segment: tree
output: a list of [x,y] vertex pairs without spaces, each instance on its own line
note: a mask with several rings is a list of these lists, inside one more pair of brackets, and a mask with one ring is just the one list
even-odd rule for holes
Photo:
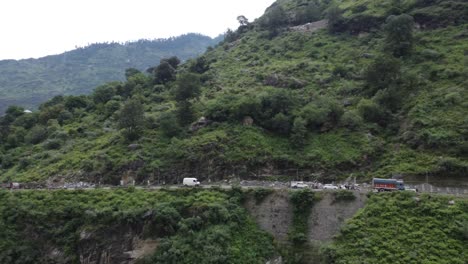
[[239,21],[240,26],[245,26],[249,25],[249,21],[248,20],[245,16],[241,15],[237,17],[238,23]]
[[175,56],[172,56],[172,57],[164,59],[163,58],[161,62],[165,61],[166,62],[170,64],[174,69],[177,69],[178,66],[181,62],[179,58]]
[[142,72],[137,69],[133,68],[127,68],[125,71],[125,75],[127,82],[129,79],[129,78],[137,74],[139,74]]
[[195,73],[202,74],[209,70],[210,65],[209,64],[204,56],[200,56],[194,61],[192,61],[189,67],[190,71]]
[[153,75],[154,73],[154,83],[159,84],[165,84],[176,79],[176,70],[170,63],[166,61],[162,61],[154,70]]
[[179,77],[176,83],[174,94],[178,109],[177,110],[177,114],[180,125],[185,125],[191,123],[194,119],[194,115],[190,99],[198,97],[200,93],[200,89],[201,85],[200,78],[198,74],[190,73],[182,73]]
[[181,126],[183,126],[187,125],[191,123],[195,120],[195,115],[192,107],[192,103],[189,101],[181,101],[177,102],[177,108],[176,113],[178,121]]
[[140,101],[141,100],[136,99],[132,99],[125,103],[121,110],[119,114],[118,123],[119,128],[123,130],[123,135],[127,140],[132,141],[138,139],[141,135],[143,130],[144,122],[144,111],[143,106]]
[[175,97],[176,101],[180,102],[181,101],[185,101],[192,98],[198,97],[200,93],[201,82],[198,74],[190,73],[182,73],[184,74],[180,74],[178,79],[176,83],[175,91]]
[[25,139],[28,143],[35,144],[37,144],[41,142],[47,138],[48,134],[46,127],[45,127],[41,125],[37,125],[33,127],[26,136]]
[[276,6],[271,7],[271,10],[265,14],[261,21],[260,20],[260,25],[265,28],[271,30],[276,30],[276,29],[285,25],[288,23],[288,17],[286,13],[282,7],[278,5],[274,5]]
[[311,3],[306,6],[297,10],[295,20],[295,24],[299,25],[319,20],[321,15],[320,8],[316,5],[313,3]]
[[328,29],[331,33],[343,31],[345,28],[345,21],[343,17],[343,12],[340,8],[336,6],[333,6],[328,9],[326,13],[326,17],[328,20]]
[[83,95],[79,96],[67,96],[65,99],[65,108],[70,111],[77,108],[83,108],[87,107],[88,103],[88,97]]
[[290,117],[282,113],[278,113],[272,118],[271,122],[271,126],[273,129],[275,131],[281,134],[285,134],[285,135],[289,134],[289,133],[291,129],[291,122]]
[[307,134],[307,130],[306,125],[307,127],[307,122],[302,118],[301,117],[297,117],[294,121],[291,135],[290,139],[292,144],[297,148],[302,148],[305,144],[305,142]]
[[93,93],[92,95],[93,101],[97,104],[101,103],[105,103],[110,100],[116,94],[116,90],[114,86],[115,83],[107,83],[109,84],[102,85],[96,88]]
[[385,24],[384,29],[386,35],[385,40],[385,45],[384,49],[395,57],[399,57],[404,56],[410,53],[412,49],[413,43],[413,34],[414,20],[412,16],[405,14],[396,16],[394,15],[388,17]]
[[370,95],[374,95],[378,90],[384,89],[388,87],[397,83],[401,78],[401,68],[399,60],[392,57],[386,56],[379,56],[370,64],[366,70],[365,74],[365,78]]
[[19,117],[23,115],[24,115],[24,108],[17,106],[9,106],[6,111],[6,115],[3,118],[2,123],[9,124],[11,123]]
[[385,114],[382,108],[377,103],[372,100],[366,99],[361,99],[357,107],[358,111],[365,121],[369,122],[373,122],[377,123],[384,124],[386,119]]
[[178,123],[177,116],[174,112],[168,112],[161,114],[161,115],[159,119],[159,126],[161,130],[165,135],[169,137],[173,137],[179,134],[181,130],[181,128]]

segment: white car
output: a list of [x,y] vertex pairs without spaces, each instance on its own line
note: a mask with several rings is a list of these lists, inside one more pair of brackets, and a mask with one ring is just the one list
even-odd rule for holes
[[332,184],[325,184],[323,187],[323,189],[339,189],[339,187]]
[[302,181],[298,181],[296,182],[291,182],[291,188],[308,188],[309,186],[303,182]]

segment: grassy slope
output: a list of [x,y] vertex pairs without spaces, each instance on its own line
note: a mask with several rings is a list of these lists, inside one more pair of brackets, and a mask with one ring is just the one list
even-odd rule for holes
[[[34,146],[24,144],[17,148],[3,151],[4,159],[8,159],[13,166],[0,171],[3,180],[31,181],[63,176],[68,180],[80,179],[117,183],[122,173],[131,170],[140,181],[159,173],[169,182],[176,181],[184,174],[191,174],[203,179],[233,176],[249,177],[260,175],[298,173],[303,176],[318,175],[328,179],[345,178],[351,173],[365,177],[380,176],[386,177],[395,173],[410,174],[450,174],[465,175],[468,164],[466,157],[467,114],[466,67],[466,24],[440,22],[439,27],[415,31],[415,46],[411,55],[401,59],[403,76],[416,80],[401,99],[401,108],[388,115],[390,121],[386,127],[358,120],[356,126],[351,128],[343,124],[343,120],[329,127],[309,128],[304,147],[300,149],[292,147],[288,137],[264,126],[259,120],[254,120],[254,127],[241,126],[242,116],[219,122],[197,132],[171,139],[163,135],[158,125],[158,118],[175,107],[170,90],[173,85],[168,83],[162,93],[145,82],[141,84],[143,91],[135,92],[134,97],[143,96],[147,118],[151,122],[139,142],[140,148],[130,152],[115,125],[115,115],[103,115],[99,105],[89,113],[81,110],[74,114],[74,118],[58,129],[69,135],[59,150],[45,150],[45,142]],[[365,94],[365,82],[362,77],[366,69],[382,51],[383,33],[377,27],[368,34],[330,33],[323,29],[313,33],[283,32],[270,40],[264,30],[250,30],[235,41],[220,46],[204,55],[211,68],[203,74],[204,82],[200,98],[194,102],[197,117],[213,114],[210,107],[220,103],[228,113],[242,106],[242,101],[248,99],[259,100],[272,94],[286,92],[299,102],[288,111],[291,117],[299,116],[304,105],[328,98],[343,105],[345,115],[356,113],[358,103],[363,98],[372,98]],[[346,20],[373,13],[381,18],[388,8],[385,1],[376,6],[370,3],[364,11],[359,7],[367,1],[342,1],[340,7],[344,8]],[[285,88],[271,87],[263,83],[267,78],[275,74],[286,80]],[[429,12],[427,7],[412,7],[407,12]],[[294,10],[295,1],[281,1],[290,10]],[[290,88],[295,79],[306,86],[300,88]],[[442,8],[443,4],[434,4],[432,8]],[[260,113],[248,112],[243,115],[255,115]],[[75,133],[80,127],[85,133]],[[143,166],[131,165],[143,161]],[[350,19],[349,24],[358,23]]]
[[372,195],[367,204],[355,217],[347,222],[328,253],[335,261],[330,263],[439,263],[465,263],[468,257],[467,234],[468,204],[466,199],[455,199],[455,205],[449,205],[450,197],[424,195],[418,197],[410,193],[384,194]]

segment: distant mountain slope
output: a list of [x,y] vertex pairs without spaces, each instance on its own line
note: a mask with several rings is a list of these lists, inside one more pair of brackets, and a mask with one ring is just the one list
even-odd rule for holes
[[95,44],[60,54],[37,59],[13,60],[6,60],[0,61],[0,114],[10,105],[18,105],[29,108],[35,108],[42,102],[58,94],[69,95],[88,94],[98,85],[109,81],[124,80],[124,73],[126,68],[135,68],[143,71],[150,67],[158,64],[162,58],[176,56],[183,60],[194,57],[204,52],[206,48],[219,42],[220,38],[213,39],[209,37],[193,33],[167,39],[143,40],[123,44],[117,43],[107,43]]

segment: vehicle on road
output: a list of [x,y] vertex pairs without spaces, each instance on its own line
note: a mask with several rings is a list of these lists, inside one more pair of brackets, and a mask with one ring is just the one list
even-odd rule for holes
[[378,191],[379,192],[390,191],[401,190],[405,190],[404,184],[402,180],[392,179],[391,179],[374,178],[372,182],[373,189]]
[[335,185],[331,184],[325,184],[324,186],[323,184],[323,189],[330,189],[335,190],[339,189],[339,187]]
[[296,188],[294,189],[301,188],[309,188],[309,186],[305,183],[302,181],[292,181],[290,186],[292,187],[290,188]]
[[198,178],[184,178],[183,181],[183,186],[193,186],[197,187],[200,186],[200,182],[196,179]]

